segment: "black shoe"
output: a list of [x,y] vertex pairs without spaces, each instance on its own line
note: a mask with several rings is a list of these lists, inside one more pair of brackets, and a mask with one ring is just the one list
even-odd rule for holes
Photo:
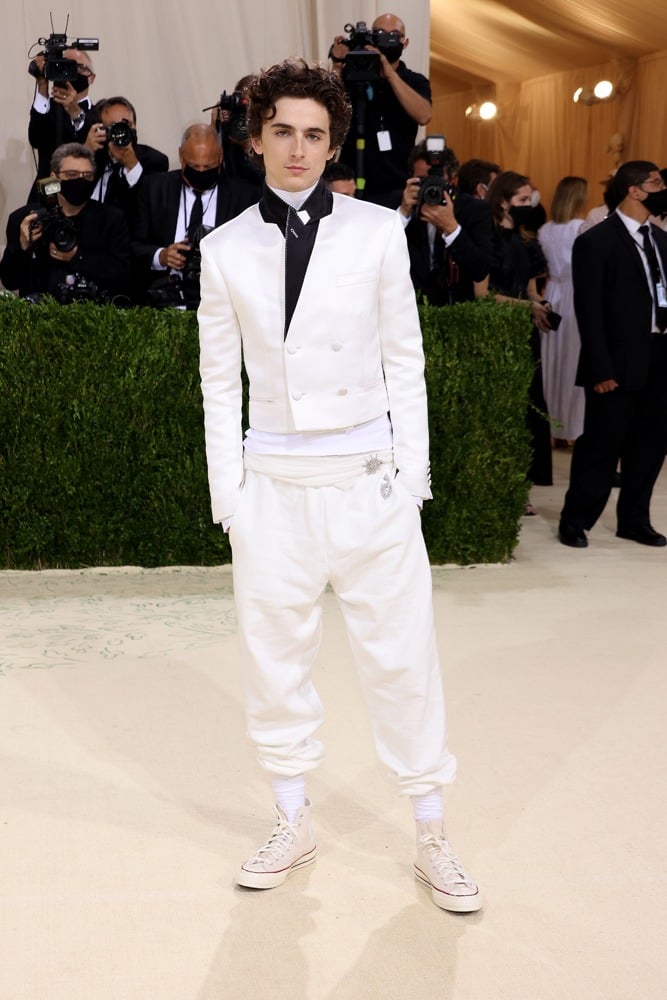
[[667,545],[667,537],[664,535],[654,530],[650,524],[640,526],[623,528],[619,527],[616,533],[617,537],[634,541],[641,544],[656,547],[663,547]]
[[584,531],[568,522],[560,520],[558,531],[558,538],[561,544],[571,547],[580,548],[584,548],[588,546],[588,541]]

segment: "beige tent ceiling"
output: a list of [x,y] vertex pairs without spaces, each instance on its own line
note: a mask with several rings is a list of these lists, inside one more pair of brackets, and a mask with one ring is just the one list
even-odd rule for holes
[[518,82],[549,74],[602,63],[610,59],[634,58],[667,48],[667,0],[608,0],[604,3],[579,0],[517,0],[511,3],[500,3],[493,0],[431,0],[431,80],[440,93],[465,90],[485,85]]

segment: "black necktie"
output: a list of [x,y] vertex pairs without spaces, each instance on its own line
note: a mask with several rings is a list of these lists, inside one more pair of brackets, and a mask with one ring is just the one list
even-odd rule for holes
[[319,226],[319,220],[330,214],[333,206],[333,195],[321,179],[298,213],[288,205],[266,185],[258,208],[265,222],[278,225],[285,238],[285,316],[284,337],[286,338],[292,316],[297,304],[315,242]]
[[650,237],[650,230],[648,225],[643,225],[638,227],[643,239],[643,248],[648,262],[652,280],[657,326],[661,333],[667,329],[667,307],[659,306],[658,285],[662,285],[664,295],[664,287],[657,255]]
[[121,190],[121,163],[113,163],[107,179],[107,185],[104,200],[106,204],[117,205]]
[[197,232],[203,224],[203,209],[202,196],[200,192],[195,192],[195,198],[190,215],[187,232],[188,239],[191,244],[195,244],[197,237]]

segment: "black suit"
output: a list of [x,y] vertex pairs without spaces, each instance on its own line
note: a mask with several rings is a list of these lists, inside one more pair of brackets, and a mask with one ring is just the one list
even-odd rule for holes
[[454,210],[457,221],[461,226],[461,232],[448,248],[440,234],[435,235],[433,260],[431,260],[427,223],[417,218],[411,219],[406,228],[406,237],[410,256],[412,281],[416,290],[422,292],[432,305],[445,305],[474,299],[474,282],[482,281],[489,273],[493,235],[493,224],[490,206],[484,201],[462,193],[455,199]]
[[[165,272],[152,270],[151,265],[156,252],[174,242],[181,202],[183,182],[181,172],[177,169],[164,173],[150,175],[142,186],[137,199],[136,221],[133,234],[132,250],[138,273],[137,277],[144,289],[164,278]],[[227,177],[222,173],[218,186],[215,223],[216,227],[238,215],[249,206],[258,202],[261,194],[261,187],[239,178]]]
[[[84,125],[76,131],[69,115],[57,102],[51,100],[49,112],[42,114],[31,107],[28,131],[29,142],[37,154],[37,180],[49,176],[51,172],[50,165],[51,158],[56,148],[64,143],[75,142],[84,143],[90,128],[96,119],[91,107],[86,107]],[[35,200],[36,192],[36,182],[34,182],[27,201]],[[91,103],[86,101],[86,106]]]
[[40,206],[33,205],[23,206],[10,214],[7,226],[7,244],[0,266],[0,279],[6,288],[19,291],[20,297],[36,292],[57,295],[57,285],[65,281],[67,274],[79,274],[111,294],[129,294],[131,260],[129,234],[123,213],[116,209],[89,200],[73,220],[77,233],[78,254],[68,264],[50,257],[48,243],[42,238],[25,252],[20,247],[20,226],[25,216]]
[[[561,519],[579,529],[590,529],[599,517],[608,500],[618,460],[621,459],[622,481],[617,508],[618,527],[625,530],[645,527],[650,523],[649,508],[652,491],[663,462],[667,445],[667,335],[652,333],[652,294],[638,245],[621,219],[615,213],[577,238],[573,250],[574,305],[581,338],[577,383],[586,389],[586,409],[583,435],[575,442],[569,487]],[[667,234],[651,226],[652,238],[662,261],[663,272],[667,274]],[[595,393],[594,385],[614,379],[619,387],[607,393]]]
[[[150,146],[136,143],[135,152],[138,160],[142,167],[142,175],[134,186],[130,187],[124,175],[119,173],[113,184],[108,182],[103,199],[104,204],[116,206],[126,213],[131,230],[133,229],[139,191],[149,175],[168,171],[169,163],[166,155]],[[97,151],[95,156],[96,164],[96,176],[98,180],[103,177],[109,163],[106,147]]]

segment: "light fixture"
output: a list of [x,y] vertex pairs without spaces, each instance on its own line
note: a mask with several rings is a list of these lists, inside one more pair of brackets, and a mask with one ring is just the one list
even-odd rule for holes
[[613,96],[614,92],[614,86],[610,80],[601,80],[596,83],[593,89],[593,93],[598,100],[606,100]]
[[574,92],[572,98],[575,103],[589,106],[610,99],[615,95],[617,91],[612,82],[608,80],[601,80],[596,83],[594,87],[586,85],[579,86]]
[[465,111],[465,115],[468,120],[475,121],[490,121],[496,118],[498,114],[498,107],[493,101],[486,101],[480,104],[475,103],[468,106]]

